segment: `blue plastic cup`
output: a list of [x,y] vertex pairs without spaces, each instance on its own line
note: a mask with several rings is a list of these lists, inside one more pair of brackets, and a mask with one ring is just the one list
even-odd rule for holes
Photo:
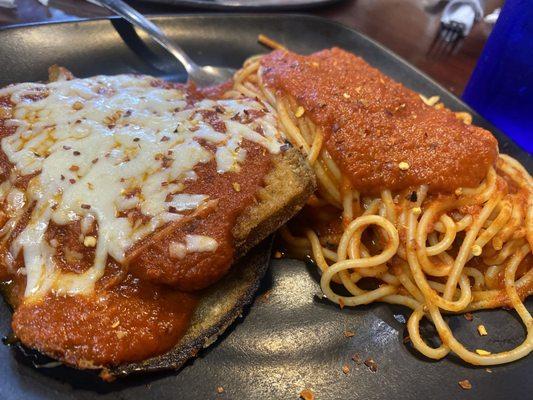
[[485,46],[481,56],[463,94],[463,98],[471,107],[505,133],[529,153],[533,153],[533,0],[506,0],[495,26]]

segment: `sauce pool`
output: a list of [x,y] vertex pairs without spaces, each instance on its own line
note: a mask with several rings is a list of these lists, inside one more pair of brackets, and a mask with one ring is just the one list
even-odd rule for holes
[[368,64],[362,59],[341,49],[335,48],[304,56],[285,51],[278,50],[262,58],[262,74],[266,85],[275,90],[282,96],[290,96],[300,104],[314,123],[322,127],[325,137],[325,146],[339,166],[349,178],[354,188],[364,193],[375,194],[384,189],[397,191],[426,184],[433,192],[452,192],[459,187],[475,187],[484,179],[490,166],[494,165],[498,153],[497,140],[487,131],[478,127],[467,125],[457,118],[453,112],[444,108],[438,109],[424,104],[418,94],[396,82]]

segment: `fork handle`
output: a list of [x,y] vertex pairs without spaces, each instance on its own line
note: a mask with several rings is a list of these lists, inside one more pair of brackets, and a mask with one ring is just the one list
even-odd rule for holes
[[175,57],[185,68],[189,75],[193,75],[200,67],[184,52],[182,48],[171,41],[159,27],[133,8],[121,0],[96,0],[99,4],[115,13],[147,33],[157,42]]

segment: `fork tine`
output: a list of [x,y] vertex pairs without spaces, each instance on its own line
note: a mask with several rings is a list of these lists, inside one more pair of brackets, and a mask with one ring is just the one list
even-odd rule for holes
[[453,54],[458,44],[464,36],[463,33],[464,25],[454,21],[447,23],[441,23],[439,29],[432,42],[426,54],[426,57],[438,59],[448,54]]
[[449,43],[453,41],[457,36],[458,31],[456,26],[452,23],[449,29],[449,34],[446,39],[447,42]]
[[441,53],[442,47],[444,43],[444,39],[448,34],[449,28],[441,22],[439,29],[432,42],[429,48],[428,55],[432,57],[433,58],[438,58],[439,54]]
[[458,31],[454,29],[451,34],[449,38],[448,43],[453,43],[457,39],[459,35]]
[[449,54],[450,53],[451,55],[455,55],[460,47],[461,47],[460,45],[462,42],[463,36],[461,33],[460,36],[459,35],[458,40],[454,41],[451,46]]

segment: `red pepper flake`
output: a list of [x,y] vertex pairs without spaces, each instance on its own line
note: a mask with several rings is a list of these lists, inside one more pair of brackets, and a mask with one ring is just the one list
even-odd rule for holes
[[79,206],[83,209],[89,209],[92,207],[88,204],[82,204]]
[[63,148],[65,150],[71,150],[71,146],[68,146],[64,145]]
[[75,165],[71,165],[73,166],[70,166],[69,170],[73,172],[77,171],[79,170],[79,166]]
[[345,375],[349,374],[350,370],[350,368],[348,364],[344,364],[342,368],[342,371]]
[[161,186],[164,187],[168,186],[170,184],[168,182],[164,181],[165,182],[161,182]]
[[61,174],[60,177],[60,178],[62,181],[65,180],[65,176]]
[[79,156],[81,153],[78,151],[74,151],[73,154],[75,156]]
[[169,140],[170,138],[167,136],[163,136],[160,141],[163,142],[165,142]]
[[351,358],[353,362],[357,364],[361,364],[362,360],[361,356],[357,353],[355,353]]
[[469,380],[465,379],[458,382],[459,386],[463,389],[465,390],[469,390],[472,389],[472,385]]
[[371,370],[369,371],[376,372],[378,368],[378,367],[377,363],[371,358],[367,358],[364,362],[364,364]]
[[268,290],[260,296],[259,296],[258,300],[263,303],[268,303],[271,295],[271,290]]
[[162,167],[165,168],[169,168],[172,164],[174,160],[175,159],[171,158],[164,156],[162,159]]
[[106,382],[112,382],[116,380],[116,376],[112,375],[107,369],[103,369],[100,373],[99,375],[102,380]]
[[133,142],[137,142],[140,141],[140,138],[136,137],[133,139]]
[[473,314],[469,312],[468,312],[464,314],[464,318],[468,321],[472,321],[473,319]]
[[69,182],[72,184],[75,184],[76,182],[76,180],[71,178],[70,180],[69,178]]
[[261,126],[257,126],[254,130],[256,132],[263,136],[264,136],[264,131],[262,127]]
[[314,392],[312,390],[308,389],[303,389],[299,394],[299,395],[302,400],[315,400]]
[[96,164],[98,162],[98,158],[93,159],[92,162],[91,160],[92,164]]

